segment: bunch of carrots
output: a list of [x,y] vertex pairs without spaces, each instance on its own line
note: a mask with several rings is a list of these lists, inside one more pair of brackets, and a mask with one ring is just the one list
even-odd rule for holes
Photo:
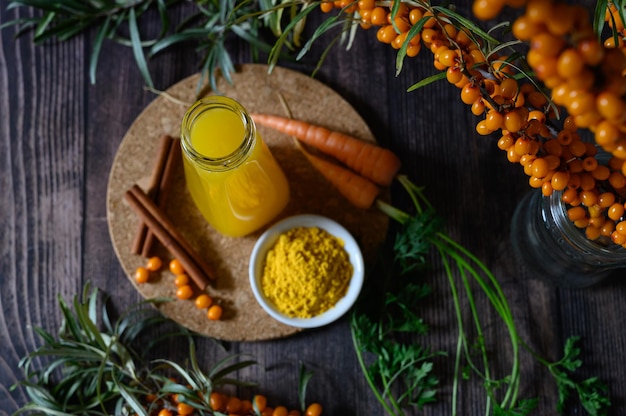
[[[376,200],[382,187],[388,187],[401,168],[401,161],[392,151],[370,142],[353,137],[349,135],[303,121],[279,116],[258,113],[251,115],[256,124],[268,127],[294,137],[298,146],[313,166],[354,206],[363,209],[369,209]],[[335,161],[317,156],[307,151],[302,147],[301,143],[311,146],[328,156],[332,157]]]

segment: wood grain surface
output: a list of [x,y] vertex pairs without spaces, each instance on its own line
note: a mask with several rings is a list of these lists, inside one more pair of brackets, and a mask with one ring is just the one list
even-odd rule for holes
[[[16,39],[14,27],[0,31],[0,415],[9,415],[28,400],[23,389],[9,390],[23,375],[18,367],[19,359],[41,344],[31,327],[39,326],[53,332],[62,324],[56,298],[69,299],[90,282],[107,293],[116,312],[142,299],[122,268],[109,237],[106,196],[109,174],[122,138],[137,117],[156,97],[146,89],[129,48],[104,42],[95,85],[89,83],[88,60],[95,31],[64,42],[33,46],[31,34]],[[359,31],[350,51],[336,45],[315,77],[343,97],[363,117],[376,140],[401,156],[406,174],[426,188],[426,193],[445,220],[449,234],[470,249],[494,271],[509,301],[522,339],[550,359],[559,359],[566,337],[581,335],[584,364],[577,377],[598,376],[609,385],[614,415],[626,415],[626,333],[622,328],[626,309],[626,287],[622,270],[601,284],[584,290],[558,289],[525,272],[513,259],[509,239],[510,219],[517,202],[530,189],[519,166],[511,165],[496,145],[496,137],[479,137],[473,129],[477,120],[460,101],[457,89],[442,81],[408,94],[407,87],[436,72],[428,52],[408,61],[398,77],[395,73],[395,51],[377,41],[375,31]],[[228,342],[221,345],[206,337],[197,342],[202,364],[209,365],[227,353],[251,354],[261,364],[238,372],[237,378],[258,381],[258,387],[241,389],[240,396],[261,391],[270,401],[295,406],[299,360],[314,372],[306,398],[324,403],[325,415],[383,415],[357,364],[346,320],[284,339],[259,342]],[[444,271],[436,266],[428,277],[435,290],[420,312],[431,328],[426,340],[433,348],[449,350],[451,356],[436,359],[436,374],[442,379],[438,402],[418,414],[450,415],[453,360],[457,331]],[[191,45],[158,55],[148,63],[157,89],[164,90],[198,71],[199,56]],[[541,415],[553,414],[558,393],[552,379],[524,353],[521,397],[539,397]],[[509,352],[501,342],[506,332],[484,301],[478,301],[492,355],[505,367]],[[482,388],[477,382],[463,382],[459,399],[463,415],[482,415],[485,402]],[[303,60],[283,62],[286,67],[310,75],[330,38],[323,38]],[[163,342],[157,352],[162,357],[181,361],[188,353],[180,344]],[[252,62],[249,47],[234,38],[228,46],[237,64]],[[10,0],[0,0],[0,21],[32,15],[25,9],[6,11]],[[407,207],[409,202],[399,186],[392,187],[393,204]],[[183,3],[171,19],[181,21],[189,5]],[[572,404],[566,408],[566,415],[585,414],[581,407]],[[142,29],[156,31],[158,26],[147,21]],[[309,29],[321,18],[314,12],[309,22]],[[459,2],[461,11],[467,12],[470,2]],[[311,101],[311,109],[321,104]]]

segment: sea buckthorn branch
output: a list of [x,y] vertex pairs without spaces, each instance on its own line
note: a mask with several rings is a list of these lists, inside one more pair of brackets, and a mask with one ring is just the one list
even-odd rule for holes
[[[444,73],[448,82],[459,88],[461,101],[470,106],[473,114],[481,118],[476,125],[478,135],[499,135],[498,144],[510,162],[521,165],[532,188],[540,188],[545,196],[562,191],[570,220],[591,239],[602,245],[616,244],[626,248],[626,64],[624,1],[599,1],[594,21],[584,7],[550,0],[475,0],[472,9],[476,18],[494,19],[505,6],[525,7],[510,27],[513,38],[501,41],[491,35],[503,22],[486,32],[451,8],[432,5],[429,1],[383,2],[362,0],[357,2],[355,13],[360,16],[362,28],[378,27],[376,38],[398,50],[397,71],[401,69],[404,58],[415,56],[423,49],[429,49],[433,55],[433,66]],[[346,7],[345,0],[322,4],[322,10],[328,11],[335,7]],[[441,73],[421,81],[412,90],[442,78]],[[601,41],[602,21],[610,27],[612,35]],[[594,141],[586,139],[589,132]]]

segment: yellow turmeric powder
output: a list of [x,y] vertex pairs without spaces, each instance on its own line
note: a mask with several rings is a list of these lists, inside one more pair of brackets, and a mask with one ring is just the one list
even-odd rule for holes
[[296,227],[280,235],[277,241],[267,254],[262,281],[262,290],[280,312],[292,317],[306,318],[318,315],[330,309],[346,294],[354,270],[342,241],[319,227]]

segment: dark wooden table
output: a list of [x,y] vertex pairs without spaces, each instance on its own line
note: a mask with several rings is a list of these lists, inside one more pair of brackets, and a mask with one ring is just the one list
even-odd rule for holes
[[[28,400],[23,389],[11,391],[9,387],[24,377],[18,367],[19,359],[41,344],[31,327],[40,326],[53,332],[62,324],[56,297],[72,298],[89,281],[107,293],[118,308],[140,301],[140,297],[123,272],[109,238],[105,203],[108,175],[120,141],[135,118],[156,96],[145,89],[129,48],[105,41],[94,86],[90,84],[87,70],[93,32],[65,42],[34,46],[29,35],[14,39],[15,27],[0,31],[0,221],[0,414],[9,415]],[[510,241],[510,220],[517,202],[529,189],[521,168],[508,162],[492,137],[480,137],[473,130],[477,120],[459,100],[457,89],[442,81],[412,93],[405,92],[416,81],[435,72],[429,52],[409,61],[400,75],[395,75],[395,52],[375,40],[375,31],[360,31],[350,52],[335,46],[316,77],[342,95],[367,121],[378,140],[401,156],[405,172],[417,183],[426,186],[426,193],[445,220],[448,233],[471,250],[493,270],[508,297],[522,338],[549,359],[559,359],[566,337],[581,335],[584,365],[575,376],[580,379],[595,375],[608,383],[613,404],[611,414],[626,414],[626,337],[622,322],[626,313],[626,288],[619,273],[597,286],[581,290],[556,288],[522,271],[513,259]],[[270,401],[296,406],[297,364],[300,359],[315,372],[306,397],[324,404],[326,415],[377,415],[383,413],[367,386],[356,361],[346,319],[334,324],[277,341],[228,343],[229,352],[252,354],[263,365],[240,372],[240,378],[260,382],[256,391],[267,395]],[[426,342],[450,352],[450,358],[440,360],[436,373],[442,379],[438,402],[424,410],[423,414],[450,414],[452,359],[457,335],[452,306],[442,267],[437,263],[430,277],[436,293],[420,312],[432,326]],[[168,51],[149,62],[156,88],[165,89],[198,70],[198,57],[191,46]],[[540,414],[555,414],[557,391],[551,377],[524,353],[521,396],[540,398]],[[464,382],[460,397],[462,414],[483,414],[484,394],[479,384]],[[479,302],[490,344],[495,350],[506,334],[494,313]],[[208,365],[221,349],[212,340],[199,339],[200,359]],[[310,74],[322,49],[318,46],[304,61],[283,65]],[[174,360],[183,360],[188,350],[175,344],[163,344],[159,355]],[[236,64],[252,61],[245,43],[233,41],[230,46]],[[5,9],[10,1],[0,0],[0,20],[4,22],[19,15]],[[402,190],[394,186],[391,198],[400,205],[407,202]],[[582,409],[573,404],[564,414],[581,414]],[[183,17],[186,5],[178,9],[174,19]],[[18,14],[23,17],[31,13],[21,9]]]

